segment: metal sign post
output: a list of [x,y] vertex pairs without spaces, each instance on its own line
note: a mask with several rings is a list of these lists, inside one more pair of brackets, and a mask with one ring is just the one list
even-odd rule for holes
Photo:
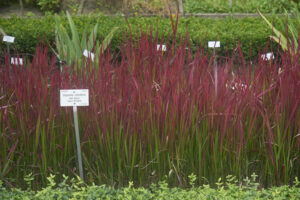
[[10,58],[10,48],[9,44],[12,43],[14,43],[15,38],[14,37],[5,35],[3,38],[3,42],[6,42],[7,44],[7,51],[9,55]]
[[215,86],[215,97],[217,96],[218,88],[218,71],[217,66],[216,55],[215,48],[220,48],[220,41],[209,41],[208,43],[208,47],[211,48],[213,48],[213,52],[214,64],[214,76],[215,84],[214,82]]
[[60,106],[65,107],[73,107],[73,111],[74,121],[76,140],[77,152],[78,161],[79,173],[81,179],[84,180],[83,168],[82,161],[81,149],[80,142],[80,136],[79,131],[78,120],[77,107],[80,106],[89,106],[89,90],[87,89],[76,89],[74,90],[60,90]]
[[82,180],[84,180],[83,170],[82,161],[81,152],[80,139],[79,130],[78,121],[77,106],[73,106],[74,125],[75,127],[76,142],[77,150],[78,162],[79,170],[79,174]]

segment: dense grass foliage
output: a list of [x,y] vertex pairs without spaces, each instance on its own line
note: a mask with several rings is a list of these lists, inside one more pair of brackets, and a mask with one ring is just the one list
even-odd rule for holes
[[180,188],[169,188],[167,182],[163,181],[158,184],[152,184],[150,188],[135,188],[131,181],[127,187],[117,189],[103,185],[99,186],[93,185],[89,186],[85,184],[80,180],[64,178],[64,180],[60,183],[55,182],[55,176],[50,176],[48,179],[48,186],[38,191],[31,191],[30,186],[33,178],[26,177],[28,187],[25,191],[17,188],[7,189],[0,184],[0,198],[3,200],[13,199],[18,200],[28,199],[29,200],[34,200],[79,199],[91,199],[114,200],[134,199],[153,200],[192,200],[221,199],[225,199],[229,200],[234,199],[258,199],[280,199],[295,200],[300,198],[300,191],[298,178],[295,180],[293,186],[272,187],[267,189],[261,189],[259,184],[255,180],[256,176],[254,174],[251,179],[246,178],[237,185],[238,181],[233,176],[227,176],[225,181],[220,180],[216,183],[216,187],[212,187],[208,185],[204,185],[200,187],[194,187],[195,176],[191,175],[189,182],[190,186],[184,189]]
[[[234,18],[218,19],[209,19],[189,17],[190,18],[180,18],[177,29],[179,34],[184,35],[189,31],[189,39],[190,47],[194,50],[200,46],[207,47],[207,41],[214,40],[221,40],[221,48],[218,53],[222,55],[229,55],[235,50],[239,42],[244,53],[244,57],[248,58],[252,56],[256,56],[270,41],[268,35],[272,35],[272,31],[264,21],[260,18],[250,18],[238,19]],[[55,21],[52,15],[41,18],[21,18],[13,17],[8,19],[0,18],[0,27],[9,35],[16,37],[15,42],[15,48],[20,52],[34,54],[37,44],[39,40],[45,40],[52,46],[55,36]],[[88,31],[98,23],[98,38],[102,41],[114,27],[119,27],[119,31],[114,34],[111,45],[111,50],[118,51],[122,45],[124,36],[122,30],[129,30],[125,17],[109,17],[108,16],[82,16],[80,17],[72,16],[80,36],[83,34],[85,27]],[[171,20],[168,18],[155,17],[151,18],[137,17],[127,19],[135,38],[139,38],[135,31],[141,29],[147,32],[153,26],[154,32],[158,32],[160,40],[168,37],[172,31]],[[69,32],[70,32],[67,19],[61,19]],[[268,19],[277,27],[278,21],[273,18]],[[7,47],[2,43],[1,48],[2,50]],[[173,41],[164,41],[168,43]],[[280,31],[285,32],[285,29]]]
[[90,107],[79,107],[81,145],[83,154],[85,178],[87,182],[103,183],[120,186],[132,181],[139,186],[145,186],[163,179],[166,174],[170,185],[183,186],[188,185],[188,175],[194,173],[198,178],[194,183],[215,183],[218,178],[231,174],[240,179],[255,173],[259,175],[258,181],[265,186],[284,184],[289,184],[300,172],[300,131],[300,69],[298,56],[292,58],[287,54],[282,54],[273,61],[264,61],[260,57],[255,61],[245,61],[240,49],[235,57],[218,60],[218,79],[214,75],[213,58],[204,49],[198,49],[194,55],[188,48],[188,37],[179,43],[173,43],[166,52],[157,51],[158,38],[142,33],[137,41],[131,36],[127,36],[119,54],[113,56],[109,51],[99,56],[99,62],[96,66],[91,60],[84,60],[83,66],[65,66],[61,74],[57,67],[54,58],[49,61],[47,48],[38,48],[32,61],[28,60],[26,66],[10,65],[8,55],[1,65],[0,80],[0,137],[0,177],[4,184],[14,186],[24,186],[23,177],[31,172],[35,178],[34,189],[44,185],[49,174],[65,174],[73,177],[77,172],[77,166],[72,109],[59,107],[59,90],[81,88],[90,90]]

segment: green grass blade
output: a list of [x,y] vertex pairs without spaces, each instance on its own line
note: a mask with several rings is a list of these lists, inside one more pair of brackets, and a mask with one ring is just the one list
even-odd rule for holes
[[[287,40],[285,36],[272,25],[262,13],[261,14],[259,10],[258,12],[259,14],[269,26],[274,32],[275,34],[279,39],[280,43],[279,43],[284,51],[288,50],[287,49]],[[277,39],[276,42],[278,41]]]

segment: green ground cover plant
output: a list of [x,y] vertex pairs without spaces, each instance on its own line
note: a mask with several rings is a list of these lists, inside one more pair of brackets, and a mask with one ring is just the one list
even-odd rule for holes
[[[229,200],[234,199],[283,199],[295,200],[300,198],[300,191],[298,178],[295,180],[292,186],[284,186],[261,189],[259,183],[255,182],[256,176],[254,173],[250,179],[247,178],[241,181],[239,186],[235,177],[229,176],[226,177],[225,181],[219,180],[214,188],[209,185],[206,185],[195,187],[194,182],[196,178],[193,174],[190,177],[189,184],[190,184],[188,188],[170,188],[165,180],[157,184],[153,184],[148,188],[140,187],[136,189],[131,181],[128,186],[118,189],[103,185],[99,186],[95,185],[87,185],[79,179],[68,179],[65,175],[62,183],[57,183],[55,180],[55,176],[52,175],[48,177],[48,183],[46,187],[37,191],[32,191],[29,186],[26,190],[16,188],[8,189],[2,186],[1,180],[0,183],[0,199],[5,200],[11,199],[18,200],[26,199],[31,200],[37,199],[41,200],[68,199],[91,199],[114,200],[132,199],[155,200],[157,199],[162,200],[178,199],[179,200],[194,200],[199,199],[203,200],[210,199],[225,199]],[[26,176],[28,187],[33,180]]]
[[[252,60],[246,60],[239,46],[236,55],[218,60],[218,82],[214,77],[213,57],[203,48],[192,50],[189,46],[189,34],[179,36],[176,21],[171,20],[172,33],[163,41],[157,32],[129,32],[123,31],[123,42],[117,55],[108,48],[105,53],[98,55],[99,62],[97,68],[90,61],[84,62],[80,69],[75,70],[77,63],[65,65],[63,71],[58,70],[55,57],[49,57],[48,48],[39,45],[32,60],[27,60],[25,66],[11,65],[7,53],[1,63],[0,80],[0,137],[0,178],[6,186],[25,186],[23,177],[31,172],[36,181],[31,186],[36,189],[44,186],[50,174],[65,174],[73,178],[77,173],[77,165],[72,113],[71,109],[59,107],[59,89],[89,88],[90,93],[90,107],[79,108],[79,118],[85,177],[87,183],[107,184],[114,186],[123,186],[132,180],[136,186],[148,186],[166,178],[170,186],[187,186],[190,174],[194,173],[198,177],[194,184],[213,183],[231,173],[240,180],[254,173],[259,175],[257,181],[265,187],[290,183],[300,175],[299,162],[300,146],[300,94],[299,85],[300,67],[299,57],[295,56],[292,60],[289,52],[276,52],[277,58],[268,62],[258,56]],[[157,44],[161,44],[167,40],[167,52],[157,51]]]
[[[260,50],[268,45],[276,48],[276,43],[269,40],[269,35],[272,35],[272,31],[262,19],[249,18],[239,19],[234,18],[218,19],[207,19],[190,17],[188,18],[180,18],[178,23],[177,32],[184,36],[188,30],[189,34],[189,42],[190,48],[195,49],[201,46],[206,47],[209,40],[220,40],[222,44],[218,54],[223,56],[232,55],[238,44],[242,44],[241,48],[246,58],[253,56],[257,56]],[[52,15],[41,18],[21,18],[13,17],[9,19],[0,18],[0,27],[9,35],[15,36],[16,40],[14,45],[18,52],[34,54],[38,42],[44,40],[54,47],[55,33],[55,21]],[[90,31],[97,23],[99,24],[97,33],[98,37],[97,41],[101,42],[110,32],[115,27],[119,27],[111,41],[110,48],[114,51],[118,51],[122,45],[124,36],[123,31],[129,31],[129,27],[124,17],[109,17],[101,15],[99,16],[83,16],[79,17],[73,16],[73,20],[79,35],[81,37],[86,27]],[[137,31],[141,29],[150,32],[152,26],[155,34],[157,33],[160,41],[166,39],[172,33],[171,22],[169,18],[162,18],[158,17],[150,18],[137,17],[135,18],[127,18],[130,25],[133,37],[138,38]],[[62,17],[61,20],[68,33],[71,33],[69,27],[67,18]],[[276,26],[279,22],[274,18],[267,18]],[[2,53],[7,46],[1,45]],[[175,39],[179,42],[179,36]]]

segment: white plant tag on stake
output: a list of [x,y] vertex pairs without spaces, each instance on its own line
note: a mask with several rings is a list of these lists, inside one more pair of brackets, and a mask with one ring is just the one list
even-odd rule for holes
[[211,48],[220,48],[220,41],[209,41],[208,43],[208,47]]
[[75,89],[73,90],[60,90],[60,106],[63,107],[67,107],[72,106],[70,107],[77,106],[89,106],[89,90],[87,89]]
[[261,55],[261,58],[266,61],[268,61],[275,58],[273,52],[271,52]]
[[15,37],[9,36],[4,36],[3,38],[3,42],[12,43],[14,43]]
[[89,58],[93,59],[91,60],[94,61],[94,57],[95,57],[94,53],[91,52],[87,50],[84,50],[83,55],[88,58]]
[[89,104],[89,90],[87,89],[75,89],[73,90],[60,90],[60,106],[65,107],[73,107],[74,124],[76,140],[77,152],[78,160],[79,174],[82,180],[84,180],[83,168],[81,151],[80,138],[78,121],[77,106],[88,106]]
[[11,57],[11,64],[19,65],[23,65],[23,59],[21,58]]
[[162,45],[158,44],[157,47],[157,51],[163,51],[163,52],[167,51],[167,49],[166,45]]

